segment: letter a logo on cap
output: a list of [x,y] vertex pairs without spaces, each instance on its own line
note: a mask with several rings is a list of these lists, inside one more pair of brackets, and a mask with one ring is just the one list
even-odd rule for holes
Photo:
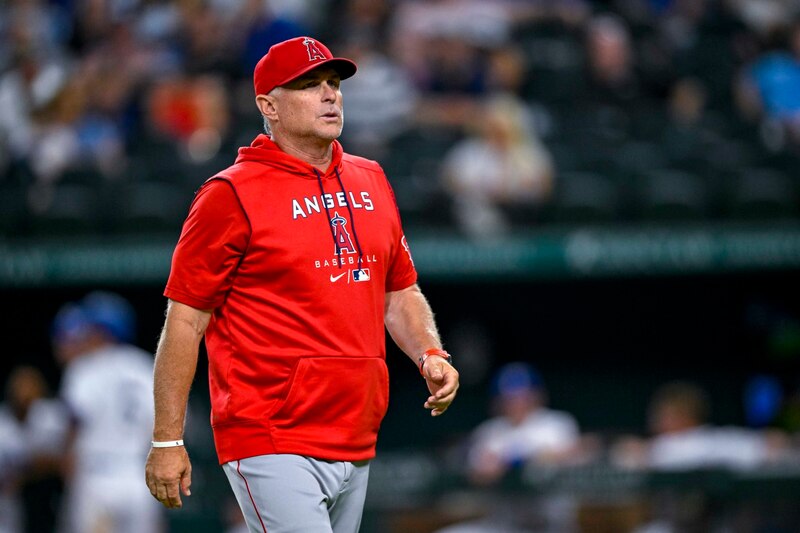
[[317,59],[326,59],[325,55],[321,52],[317,46],[316,41],[308,38],[303,40],[303,44],[306,46],[309,59],[309,61],[313,61]]

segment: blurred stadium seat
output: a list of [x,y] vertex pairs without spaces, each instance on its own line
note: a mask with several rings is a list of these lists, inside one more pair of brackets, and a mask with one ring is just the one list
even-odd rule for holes
[[18,237],[23,229],[27,213],[26,203],[22,188],[15,184],[0,181],[0,234],[9,236]]
[[51,235],[66,235],[79,236],[83,233],[91,233],[99,230],[104,211],[101,192],[95,186],[71,183],[59,183],[49,186],[33,186],[28,191],[30,204],[31,197],[35,198],[31,210],[35,215],[31,217],[30,221],[32,233],[40,236]]
[[653,169],[642,172],[639,176],[637,203],[637,210],[642,219],[656,221],[692,221],[701,220],[708,212],[708,196],[707,185],[701,177],[690,173],[674,169]]
[[620,205],[620,199],[618,187],[611,178],[600,174],[586,171],[579,172],[566,172],[559,175],[556,182],[555,196],[552,208],[552,221],[559,223],[574,223],[578,224],[593,223],[610,223],[616,219]]
[[191,192],[177,184],[168,182],[151,180],[152,181],[134,182],[123,184],[119,190],[119,205],[118,230],[125,233],[149,231],[154,232],[168,231],[174,233],[180,230],[181,225],[188,212],[189,206],[192,200]]
[[730,215],[739,219],[788,219],[798,215],[798,193],[796,183],[785,173],[774,169],[764,168],[743,168],[732,179],[730,186]]

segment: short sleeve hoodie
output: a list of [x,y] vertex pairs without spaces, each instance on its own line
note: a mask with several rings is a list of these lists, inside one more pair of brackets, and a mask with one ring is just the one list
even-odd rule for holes
[[281,151],[267,136],[259,135],[249,147],[240,148],[235,164],[207,181],[195,197],[174,254],[165,296],[195,308],[214,310],[205,338],[209,359],[209,380],[215,441],[220,462],[271,453],[292,453],[333,460],[361,460],[373,457],[378,428],[388,406],[388,377],[385,362],[384,304],[386,292],[407,288],[416,282],[416,273],[402,229],[394,195],[378,163],[343,153],[340,143],[334,141],[333,162],[324,175],[308,164]]

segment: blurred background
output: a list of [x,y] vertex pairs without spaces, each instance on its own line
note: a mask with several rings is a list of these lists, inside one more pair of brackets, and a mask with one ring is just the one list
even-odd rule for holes
[[[432,421],[422,406],[426,393],[415,368],[388,342],[392,397],[379,442],[362,529],[366,532],[495,532],[602,533],[737,532],[798,533],[800,520],[800,5],[792,0],[6,0],[0,7],[0,334],[6,345],[0,364],[0,533],[56,531],[75,478],[70,416],[61,412],[68,361],[59,356],[62,333],[85,331],[56,317],[94,290],[114,293],[129,303],[129,335],[109,335],[108,323],[85,314],[82,327],[100,329],[108,342],[154,351],[167,303],[161,294],[183,219],[198,185],[233,161],[237,147],[249,144],[262,127],[253,99],[252,68],[272,43],[309,34],[359,65],[358,75],[344,82],[345,150],[380,161],[394,188],[422,285],[463,379],[459,397],[446,416]],[[163,514],[165,532],[235,532],[241,526],[228,484],[216,462],[208,421],[207,366],[202,356],[190,403],[186,441],[195,465],[193,493],[181,511]],[[115,387],[99,388],[94,404]]]

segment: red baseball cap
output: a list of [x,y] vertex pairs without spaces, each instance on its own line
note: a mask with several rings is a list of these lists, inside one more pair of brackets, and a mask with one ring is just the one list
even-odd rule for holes
[[303,36],[284,41],[273,45],[257,64],[254,70],[254,86],[256,95],[269,93],[274,88],[285,84],[322,65],[329,65],[337,71],[343,80],[354,75],[357,69],[356,64],[350,59],[334,57],[325,45],[313,38]]

